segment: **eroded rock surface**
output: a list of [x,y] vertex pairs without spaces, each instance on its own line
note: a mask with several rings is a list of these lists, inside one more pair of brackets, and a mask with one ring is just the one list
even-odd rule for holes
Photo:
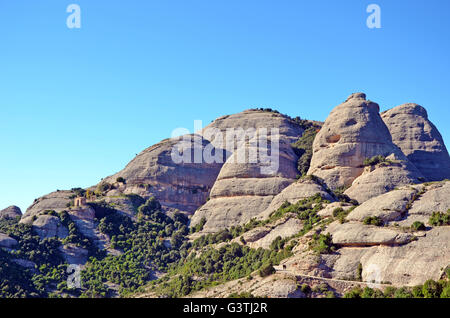
[[311,179],[305,178],[293,183],[287,187],[277,195],[273,199],[268,207],[261,213],[260,218],[267,218],[271,213],[275,211],[286,201],[292,204],[294,204],[303,199],[311,197],[317,194],[319,194],[325,199],[331,202],[335,201],[335,198],[331,194],[327,192],[321,184]]
[[19,244],[18,243],[17,240],[14,239],[5,234],[1,233],[0,234],[0,247],[7,248],[12,248]]
[[[361,189],[353,191],[349,189],[349,194],[360,197],[358,201],[363,201],[371,197],[372,190],[376,195],[392,190],[395,186],[419,182],[418,178],[423,177],[420,173],[408,160],[398,147],[393,144],[390,132],[380,117],[378,104],[367,100],[364,93],[357,93],[351,95],[345,102],[333,109],[315,139],[313,146],[313,156],[308,174],[312,174],[322,178],[331,189],[351,186],[357,178],[361,176],[354,186]],[[396,160],[395,166],[379,167],[363,176],[365,169],[363,161],[379,155]]]
[[392,140],[403,152],[424,176],[428,181],[436,181],[446,179],[450,179],[450,158],[441,135],[437,129],[428,118],[427,111],[422,106],[412,103],[408,103],[393,108],[383,113],[382,118],[386,124],[392,136]]
[[4,219],[6,218],[13,219],[19,217],[23,216],[22,215],[20,208],[16,206],[11,206],[7,208],[0,211],[0,219]]
[[47,215],[39,215],[33,223],[33,230],[38,234],[41,239],[54,237],[63,238],[67,237],[69,233],[67,228],[62,224],[60,220],[57,216]]
[[340,246],[362,246],[385,245],[400,245],[410,243],[414,237],[411,233],[402,233],[391,229],[363,224],[359,222],[350,222],[342,224],[335,222],[328,227],[326,230],[332,234],[333,244]]
[[[222,163],[205,163],[201,157],[199,163],[195,163],[196,153],[203,154],[206,147],[211,148],[210,152],[215,153],[216,149],[205,139],[201,139],[199,135],[190,135],[178,138],[167,139],[145,150],[138,155],[120,172],[103,180],[108,183],[115,183],[118,177],[124,178],[127,182],[122,187],[121,191],[125,193],[135,193],[147,198],[154,196],[165,209],[177,209],[185,212],[192,213],[205,202],[221,168]],[[176,149],[177,160],[185,160],[182,162],[173,161],[172,152]]]
[[346,218],[349,220],[362,222],[366,217],[378,217],[385,223],[392,221],[400,220],[404,215],[406,213],[413,198],[413,197],[420,191],[412,187],[406,187],[398,190],[394,190],[371,199],[365,202],[353,210]]
[[[302,135],[303,129],[288,118],[282,115],[269,112],[255,111],[245,111],[235,118],[225,117],[214,122],[204,130],[204,134],[209,129],[215,129],[224,133],[222,140],[213,139],[216,147],[225,147],[230,155],[223,166],[211,191],[210,200],[196,211],[191,221],[191,225],[196,225],[204,217],[207,221],[204,227],[204,232],[212,232],[236,225],[242,225],[257,216],[267,208],[273,197],[294,181],[298,174],[297,165],[298,157],[293,150],[291,144]],[[252,129],[247,135],[238,135],[233,144],[236,148],[231,147],[225,143],[230,140],[229,135],[224,136],[230,127],[237,127],[243,130]],[[273,133],[270,128],[278,128],[277,132]]]
[[22,217],[20,223],[32,224],[33,220],[33,216],[36,216],[43,212],[47,210],[52,210],[56,212],[60,212],[67,209],[71,201],[74,194],[72,191],[56,191],[35,200],[35,202],[28,208],[26,212]]

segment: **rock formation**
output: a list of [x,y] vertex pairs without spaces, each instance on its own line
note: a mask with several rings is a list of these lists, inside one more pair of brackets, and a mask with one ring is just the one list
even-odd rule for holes
[[450,179],[450,158],[442,138],[438,130],[428,118],[427,111],[421,106],[413,103],[409,103],[392,108],[381,115],[383,120],[386,124],[392,136],[392,140],[425,177],[428,181],[436,181],[446,179]]
[[[205,205],[198,209],[192,219],[192,224],[195,225],[203,218],[207,219],[204,229],[209,232],[217,231],[232,226],[246,223],[252,218],[257,216],[268,207],[273,197],[294,181],[297,174],[296,163],[298,158],[293,151],[290,145],[284,141],[280,141],[280,156],[276,158],[279,162],[279,167],[274,171],[269,174],[265,174],[262,170],[264,163],[260,161],[256,163],[237,163],[235,152],[224,165],[211,192],[210,199]],[[261,147],[256,150],[260,151]]]
[[[333,109],[314,141],[313,148],[313,155],[310,168],[308,173],[320,177],[332,189],[354,186],[346,192],[349,196],[361,202],[390,190],[399,185],[418,183],[422,175],[408,160],[398,147],[393,144],[390,132],[380,117],[378,104],[367,100],[365,94],[361,93],[351,94],[345,102]],[[371,167],[365,167],[365,160],[370,159],[376,156],[381,156],[389,161]]]
[[[115,184],[118,177],[125,179],[125,184],[119,185],[120,192],[127,193],[135,193],[147,198],[153,196],[160,201],[164,209],[175,209],[192,214],[197,208],[205,202],[223,163],[207,163],[202,161],[198,163],[194,162],[196,152],[203,154],[206,147],[211,147],[209,142],[197,135],[190,135],[179,138],[167,139],[145,150],[138,155],[120,172],[105,179],[103,183]],[[178,150],[180,154],[185,154],[191,163],[187,162],[175,163],[172,159],[172,149]],[[215,153],[216,149],[212,147],[211,152]]]
[[7,234],[0,233],[0,248],[12,248],[19,244],[18,243],[17,240],[14,239],[6,235]]
[[283,203],[287,201],[292,204],[294,204],[299,201],[306,198],[319,194],[325,199],[331,202],[335,201],[335,198],[328,192],[325,189],[321,184],[311,178],[304,178],[293,183],[287,187],[277,195],[273,199],[270,204],[258,217],[263,219],[268,217],[271,213],[278,209]]
[[11,206],[5,209],[1,210],[0,211],[0,219],[4,218],[8,218],[13,219],[17,217],[21,217],[22,215],[20,208],[16,206]]
[[24,223],[29,224],[33,223],[33,217],[38,215],[42,212],[48,210],[52,210],[56,212],[60,212],[68,208],[68,206],[71,202],[71,197],[75,194],[71,191],[56,191],[35,200],[35,202],[28,208],[26,212],[22,217],[20,223]]
[[57,216],[45,215],[39,215],[33,223],[33,227],[35,231],[41,239],[54,237],[63,238],[67,237],[69,233],[67,228],[63,226],[60,220]]
[[[341,247],[335,254],[323,256],[326,267],[330,268],[326,274],[334,278],[344,279],[354,277],[356,267],[362,263],[362,280],[367,281],[389,282],[397,286],[412,286],[423,283],[427,279],[439,279],[447,266],[450,259],[450,228],[446,226],[429,228],[425,233],[419,231],[414,233],[408,230],[412,223],[416,221],[422,222],[429,226],[428,221],[433,211],[446,212],[450,207],[450,182],[441,182],[433,184],[402,187],[367,201],[352,211],[347,217],[350,222],[342,224],[334,222],[326,229],[332,236],[333,242]],[[362,224],[362,220],[368,217],[379,217],[385,225],[381,227]]]
[[[271,112],[256,110],[249,110],[235,115],[225,116],[218,119],[205,128],[202,132],[204,136],[210,138],[212,143],[217,147],[226,149],[228,158],[223,166],[211,191],[210,200],[203,206],[199,208],[193,216],[191,224],[195,225],[204,217],[207,221],[204,227],[204,232],[214,232],[232,226],[246,223],[252,218],[257,216],[268,207],[273,197],[293,182],[298,174],[297,165],[298,157],[293,150],[291,144],[297,140],[303,133],[303,128],[286,116]],[[276,150],[271,144],[278,145]]]
[[[194,134],[164,140],[140,153],[121,171],[106,178],[83,194],[83,189],[53,192],[36,200],[21,218],[20,223],[30,224],[40,239],[52,237],[65,238],[70,234],[57,215],[65,210],[80,233],[109,254],[120,255],[123,251],[113,249],[113,239],[99,232],[98,225],[105,212],[98,212],[100,204],[108,204],[122,215],[137,221],[138,207],[150,197],[155,197],[170,217],[178,210],[191,217],[191,227],[205,221],[202,231],[192,236],[218,232],[236,225],[242,225],[254,218],[268,222],[252,222],[252,229],[233,238],[233,242],[253,248],[271,249],[271,243],[280,238],[294,244],[293,255],[282,262],[296,275],[311,275],[317,278],[346,281],[353,278],[358,270],[363,282],[382,281],[398,285],[412,285],[422,283],[427,279],[439,279],[450,258],[450,234],[448,226],[436,227],[428,223],[433,211],[445,212],[450,209],[450,181],[437,181],[450,177],[450,160],[442,138],[422,107],[415,104],[405,104],[380,114],[378,104],[367,100],[364,93],[355,93],[332,111],[316,136],[312,148],[313,157],[307,175],[300,178],[298,169],[300,153],[291,146],[304,134],[305,124],[273,111],[251,110],[221,117]],[[266,278],[259,277],[251,282],[230,282],[203,292],[210,296],[226,296],[248,285],[256,296],[287,297],[305,297],[294,280],[278,273]],[[306,211],[305,219],[291,211],[268,220],[269,216],[287,201],[293,204],[317,194],[330,202]],[[89,252],[73,243],[59,246],[60,254],[71,264],[85,264]],[[330,233],[334,251],[320,256],[310,248],[314,235]],[[0,234],[0,247],[11,249],[17,245],[17,241],[5,234]],[[14,218],[22,214],[16,206],[0,211],[0,218]],[[411,229],[413,222],[423,222],[427,231]],[[74,199],[80,196],[89,203],[74,207]],[[380,224],[367,225],[367,219],[376,219]],[[312,141],[318,126],[308,135]],[[308,168],[309,157],[301,165]]]

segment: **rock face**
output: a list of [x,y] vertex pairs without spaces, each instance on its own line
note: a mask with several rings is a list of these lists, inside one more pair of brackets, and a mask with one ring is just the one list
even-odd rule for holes
[[0,219],[4,218],[8,218],[13,219],[17,217],[21,217],[22,215],[20,208],[16,206],[11,206],[1,211],[0,212]]
[[382,113],[382,119],[386,124],[392,136],[392,140],[403,152],[424,176],[428,181],[436,181],[446,179],[450,179],[450,158],[442,138],[438,130],[428,118],[427,112],[422,106],[411,103],[401,105]]
[[67,237],[69,233],[67,227],[63,226],[60,220],[57,216],[45,215],[39,215],[33,223],[33,228],[38,235],[41,239],[54,237],[63,238]]
[[[448,227],[442,227],[440,228],[434,228],[426,233],[427,235],[407,244],[396,246],[386,246],[382,245],[370,247],[344,247],[339,249],[336,254],[324,256],[325,261],[324,266],[332,268],[331,277],[339,279],[354,279],[358,264],[362,263],[362,280],[366,282],[389,282],[396,286],[413,286],[424,283],[428,279],[438,280],[443,273],[443,269],[448,265],[450,254],[450,232]],[[377,287],[375,283],[373,287]]]
[[[450,226],[431,227],[428,223],[429,218],[434,211],[446,212],[450,207],[450,182],[439,182],[437,183],[406,186],[371,199],[365,202],[352,211],[346,218],[349,222],[342,224],[335,222],[329,225],[326,231],[332,235],[333,243],[340,247],[334,254],[323,256],[322,268],[328,268],[326,275],[340,279],[354,279],[358,264],[362,264],[362,277],[363,281],[389,282],[397,286],[412,286],[423,283],[428,279],[438,280],[449,263],[450,257]],[[379,217],[384,222],[384,226],[378,227],[362,224],[365,217]],[[408,229],[414,221],[420,221],[428,226],[426,231],[414,232]]]
[[78,247],[73,244],[67,244],[69,245],[60,246],[59,249],[63,258],[67,261],[68,264],[78,265],[82,265],[86,263],[88,256],[88,251],[85,249]]
[[35,200],[35,202],[28,208],[26,212],[22,217],[20,223],[24,223],[31,224],[33,221],[33,216],[37,216],[38,214],[47,210],[53,210],[56,212],[60,212],[67,209],[67,205],[71,203],[71,196],[73,196],[73,191],[56,191],[40,198]]
[[344,193],[351,198],[356,200],[360,203],[387,192],[399,186],[410,184],[419,183],[423,178],[419,172],[408,162],[391,155],[386,158],[391,161],[386,165],[376,165],[364,170],[363,174],[354,180],[351,187],[347,189]]
[[[242,113],[236,120],[227,118],[214,123],[210,126],[221,132],[227,131],[227,124],[236,125],[244,130],[254,128],[253,133],[249,133],[247,137],[240,135],[236,140],[236,149],[226,144],[227,153],[231,154],[223,166],[211,191],[210,200],[196,211],[191,222],[192,226],[198,223],[204,217],[207,221],[204,227],[204,232],[214,232],[229,227],[245,223],[257,216],[268,207],[273,197],[293,182],[298,174],[297,165],[298,156],[293,151],[291,143],[301,135],[303,130],[299,125],[295,126],[290,119],[284,116],[268,112],[251,111]],[[273,127],[279,130],[272,135],[271,130],[267,135],[265,129],[272,129]],[[222,137],[223,142],[231,140],[227,134],[227,138]],[[216,146],[222,143],[215,137]]]
[[[378,104],[366,100],[365,94],[357,93],[351,95],[346,101],[335,108],[328,117],[313,143],[313,156],[308,174],[312,174],[322,178],[331,189],[342,187],[350,187],[353,183],[358,190],[349,190],[348,195],[356,197],[358,201],[363,201],[373,196],[371,192],[378,195],[394,188],[395,186],[419,182],[418,178],[423,177],[420,173],[408,160],[398,147],[393,144],[390,132],[380,117]],[[364,161],[378,155],[391,159],[394,163],[387,166],[376,166],[374,170],[365,170]]]
[[408,233],[400,233],[394,230],[373,226],[365,225],[358,222],[350,222],[342,224],[336,222],[330,225],[327,230],[332,233],[333,239],[333,244],[340,246],[358,246],[391,245],[401,245],[411,242],[414,236]]
[[319,194],[325,199],[331,202],[335,201],[335,198],[326,191],[322,185],[315,181],[311,179],[306,178],[300,180],[293,183],[287,187],[277,195],[273,199],[268,207],[261,213],[259,217],[263,219],[268,217],[273,212],[277,210],[283,203],[287,201],[292,204],[294,204],[303,199]]
[[450,182],[440,182],[426,187],[425,193],[424,193],[414,201],[411,207],[408,211],[407,217],[398,223],[402,226],[410,226],[413,222],[418,221],[427,224],[429,219],[433,212],[440,212],[444,213],[450,209]]
[[275,128],[279,130],[279,134],[291,142],[295,142],[303,133],[303,129],[289,118],[280,114],[272,112],[257,110],[247,110],[240,113],[223,116],[215,120],[209,125],[202,130],[202,134],[206,139],[211,141],[217,148],[226,149],[232,153],[237,148],[235,143],[236,139],[231,137],[233,132],[238,136],[244,132],[249,133],[251,129],[259,130],[263,129],[267,129],[269,134],[272,128]]
[[18,243],[15,239],[14,239],[6,235],[7,234],[0,233],[0,249],[1,247],[6,248],[12,248],[19,244]]
[[[104,180],[104,182],[113,183],[120,177],[125,179],[126,183],[120,190],[125,193],[135,193],[147,198],[153,196],[160,201],[164,209],[177,209],[184,212],[193,213],[200,205],[204,203],[219,173],[222,163],[195,163],[195,153],[203,154],[206,148],[214,154],[216,150],[207,140],[201,139],[199,135],[189,135],[181,138],[167,139],[145,150],[138,155],[120,172]],[[172,158],[172,153],[174,149],[185,155],[186,160],[177,164]]]
[[[286,201],[293,203],[318,194],[331,202],[316,214],[326,219],[313,230],[329,232],[337,251],[319,256],[311,250],[312,231],[297,237],[293,256],[284,263],[304,274],[342,279],[353,278],[361,263],[363,281],[388,281],[396,285],[412,285],[422,283],[429,278],[438,279],[450,260],[450,230],[449,226],[433,227],[427,222],[434,211],[445,212],[450,208],[450,182],[421,183],[427,180],[438,180],[450,177],[450,160],[442,138],[422,107],[414,104],[406,104],[387,111],[380,116],[378,104],[367,100],[363,93],[355,93],[332,111],[314,140],[313,155],[307,178],[298,179],[298,154],[291,146],[304,132],[302,127],[289,117],[270,111],[248,110],[238,114],[223,116],[195,134],[164,140],[140,153],[121,171],[91,188],[87,198],[108,203],[124,215],[134,219],[141,198],[126,195],[137,194],[144,198],[155,197],[169,215],[176,210],[192,215],[191,226],[196,225],[205,217],[206,222],[201,233],[216,232],[232,226],[245,224],[253,218],[266,219]],[[73,207],[73,198],[80,193],[74,191],[57,191],[37,199],[21,218],[21,223],[31,224],[40,238],[54,237],[65,238],[69,231],[53,213],[42,213],[48,210],[59,212],[66,210],[79,231],[101,249],[118,256],[121,251],[111,249],[110,237],[98,231],[100,210],[85,205]],[[258,226],[233,241],[254,248],[269,248],[274,239],[291,237],[303,230],[304,222],[295,215],[288,213],[281,218]],[[249,286],[255,296],[286,297],[304,297],[295,280],[279,272],[271,276],[250,281],[230,282],[216,289],[222,297],[242,290],[241,283]],[[87,250],[68,244],[59,248],[63,256],[70,264],[85,264],[88,254]],[[329,191],[338,189],[361,204],[355,208],[352,203],[337,202],[336,195]],[[0,247],[13,248],[18,242],[4,234],[0,234]],[[0,218],[20,216],[20,208],[11,207],[0,212]],[[343,213],[337,222],[332,213],[336,208],[353,209],[345,218]],[[364,225],[364,219],[374,216],[382,220],[383,226]],[[427,225],[426,231],[413,231],[410,227],[417,220]],[[381,156],[378,162],[368,163],[365,159]],[[266,143],[260,138],[268,132]],[[114,186],[104,188],[107,183]]]
[[271,244],[277,237],[281,237],[282,239],[290,237],[296,234],[302,230],[303,226],[302,222],[299,219],[290,218],[286,220],[282,220],[270,228],[268,226],[265,230],[258,229],[259,235],[254,235],[257,233],[250,233],[244,236],[244,238],[247,242],[250,247],[255,249],[260,248],[270,249]]
[[222,285],[215,286],[192,294],[191,298],[227,298],[231,293],[240,294],[244,291],[250,291],[253,296],[267,298],[306,298],[306,295],[300,290],[299,285],[295,277],[279,273],[263,278],[256,276],[250,281],[245,278],[228,282]]
[[353,210],[347,217],[348,220],[362,222],[366,217],[375,216],[381,219],[385,223],[401,219],[407,211],[409,205],[414,197],[420,191],[412,187],[406,187],[401,189],[392,191],[369,200],[365,202]]
[[208,220],[204,227],[205,231],[217,231],[232,226],[245,223],[266,209],[269,205],[273,197],[295,180],[297,173],[295,166],[297,158],[290,146],[286,144],[280,147],[281,160],[280,169],[269,176],[261,173],[261,164],[243,163],[238,163],[230,162],[233,158],[233,156],[225,163],[211,192],[211,199],[195,213],[192,219],[192,224],[196,224],[204,217]]

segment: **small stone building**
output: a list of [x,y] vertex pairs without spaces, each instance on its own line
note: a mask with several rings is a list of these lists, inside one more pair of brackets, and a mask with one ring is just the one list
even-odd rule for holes
[[74,206],[76,207],[80,207],[86,205],[86,198],[84,197],[78,197],[76,198],[75,198],[74,202]]

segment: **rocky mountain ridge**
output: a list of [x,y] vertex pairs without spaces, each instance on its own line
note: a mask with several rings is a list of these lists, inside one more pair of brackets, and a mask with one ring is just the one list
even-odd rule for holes
[[[99,230],[104,206],[132,220],[138,220],[138,207],[151,198],[155,198],[169,217],[181,212],[190,218],[190,228],[199,230],[190,236],[191,240],[210,233],[216,233],[256,222],[257,226],[233,239],[235,243],[252,248],[270,249],[276,239],[295,243],[292,255],[281,261],[290,274],[311,276],[334,280],[352,280],[358,270],[362,281],[388,282],[396,286],[412,286],[428,279],[440,279],[450,263],[449,225],[439,226],[430,223],[436,212],[444,214],[450,212],[450,180],[450,158],[438,129],[429,121],[426,109],[416,104],[403,104],[380,114],[378,104],[368,100],[364,93],[354,93],[334,109],[324,123],[291,118],[269,109],[254,109],[218,118],[196,134],[164,140],[140,153],[120,172],[87,189],[75,188],[69,191],[58,191],[39,198],[21,216],[20,209],[13,207],[0,211],[0,218],[20,218],[20,224],[29,224],[41,240],[51,238],[66,239],[73,231],[57,215],[65,212],[75,227],[97,247],[110,255],[121,255],[121,251],[114,248],[114,240]],[[322,199],[321,208],[314,212],[314,219],[304,219],[295,213],[273,220],[275,212],[318,195]],[[61,255],[69,263],[85,264],[88,256],[87,250],[67,243],[60,248]],[[322,235],[330,235],[334,251],[317,257],[311,250],[312,232]],[[252,163],[248,160],[251,152],[271,154],[279,150],[277,170],[267,170],[268,162],[260,155]],[[260,290],[261,295],[302,295],[289,284],[288,292],[279,293],[263,285]],[[313,135],[308,146],[312,158],[306,158],[307,150],[294,148],[295,143],[308,135],[307,131]],[[0,232],[0,246],[11,250],[19,243],[5,234]],[[209,154],[214,158],[224,158],[216,162],[195,162],[196,153]],[[174,151],[193,160],[179,163],[173,161]],[[269,137],[267,143],[260,143],[260,134],[276,129]],[[227,140],[227,131],[238,128],[242,130]],[[76,207],[75,198],[83,197],[88,203]],[[300,164],[308,174],[301,176]],[[238,162],[241,154],[246,158],[246,162]],[[422,224],[419,230],[411,229],[417,224]],[[277,150],[271,141],[279,141]]]

